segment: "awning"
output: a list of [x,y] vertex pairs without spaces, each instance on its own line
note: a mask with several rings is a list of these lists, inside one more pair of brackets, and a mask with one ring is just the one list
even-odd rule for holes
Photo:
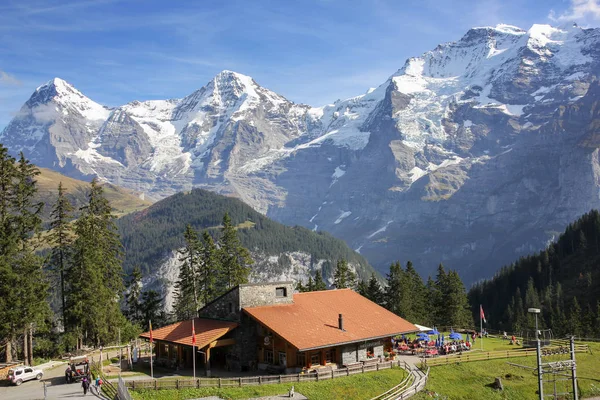
[[420,332],[427,332],[432,330],[432,328],[431,328],[417,324],[414,324]]
[[[238,326],[236,322],[202,318],[194,318],[195,325],[196,341],[196,347],[203,348],[226,334]],[[192,347],[192,320],[186,320],[153,330],[153,340],[157,341],[161,341],[188,346]],[[150,332],[141,333],[139,337],[150,339]]]

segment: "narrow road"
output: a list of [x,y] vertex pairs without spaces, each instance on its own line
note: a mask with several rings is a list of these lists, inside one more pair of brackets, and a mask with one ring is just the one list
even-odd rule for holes
[[[50,369],[44,370],[44,376],[41,381],[34,380],[25,382],[20,386],[6,386],[3,381],[0,387],[0,400],[34,400],[83,399],[100,399],[107,400],[107,398],[96,393],[95,390],[89,391],[84,397],[81,383],[76,383],[66,384],[64,374],[65,374],[66,364]],[[117,355],[117,351],[113,351],[109,353],[109,357],[113,357]],[[46,387],[46,397],[44,397],[44,383]],[[99,354],[93,354],[97,358]],[[105,352],[102,357],[105,358]]]

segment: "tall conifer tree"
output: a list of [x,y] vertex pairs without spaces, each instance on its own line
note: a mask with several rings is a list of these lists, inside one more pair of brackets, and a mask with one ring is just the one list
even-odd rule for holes
[[219,249],[221,265],[221,272],[219,288],[221,293],[226,291],[239,284],[247,283],[250,271],[249,266],[254,263],[248,250],[242,246],[238,237],[235,226],[233,224],[227,212],[223,218],[222,230],[219,242]]
[[61,315],[64,330],[67,327],[65,315],[66,305],[65,292],[65,273],[69,263],[70,249],[73,239],[73,235],[70,222],[72,218],[73,207],[65,195],[65,191],[61,181],[58,186],[58,197],[51,214],[52,220],[50,224],[51,230],[49,236],[49,241],[52,248],[49,260],[52,269],[58,272],[60,283],[61,307]]
[[119,300],[123,293],[122,248],[114,221],[111,207],[103,194],[103,190],[95,177],[91,183],[87,204],[81,208],[81,214],[74,224],[76,237],[73,246],[73,261],[68,274],[68,289],[66,301],[68,310],[67,320],[73,327],[79,338],[78,346],[86,342],[98,345],[115,339],[118,326],[124,322],[119,305]]

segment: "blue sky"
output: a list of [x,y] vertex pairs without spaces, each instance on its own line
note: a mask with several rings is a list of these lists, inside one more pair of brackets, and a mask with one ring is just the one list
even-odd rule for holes
[[67,80],[89,97],[102,104],[113,106],[136,100],[158,99],[182,97],[201,87],[221,70],[228,69],[252,76],[260,84],[292,100],[317,106],[359,94],[381,83],[404,64],[405,58],[418,55],[442,42],[457,40],[471,27],[507,23],[527,29],[534,23],[558,24],[572,19],[585,26],[597,26],[600,19],[600,0],[374,0],[370,1],[304,0],[184,1],[128,0],[2,0],[0,4],[0,129],[4,127],[37,86],[56,76]]

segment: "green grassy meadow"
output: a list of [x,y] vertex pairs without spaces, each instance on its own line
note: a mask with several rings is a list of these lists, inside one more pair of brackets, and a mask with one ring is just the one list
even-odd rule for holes
[[180,400],[198,398],[210,396],[218,396],[225,399],[245,399],[255,397],[287,394],[293,384],[296,393],[300,393],[310,399],[330,400],[370,399],[399,384],[407,373],[402,369],[397,367],[390,369],[317,382],[308,382],[265,385],[261,386],[251,386],[231,388],[209,388],[174,390],[141,390],[131,391],[135,400]]
[[[517,358],[473,362],[454,365],[432,367],[430,371],[430,377],[425,390],[412,398],[417,399],[436,399],[459,400],[486,399],[537,400],[537,377],[534,370],[522,368],[508,364],[513,363],[533,367],[537,366],[535,357],[521,357]],[[578,382],[580,398],[588,398],[600,395],[600,343],[590,344],[590,353],[576,353]],[[500,377],[504,386],[504,391],[499,393],[487,385],[493,384],[496,377]],[[544,357],[543,362],[557,361],[567,359],[568,355]],[[570,382],[557,383],[558,392],[570,391]],[[544,385],[544,394],[551,394],[553,389],[552,384],[548,383]],[[503,350],[497,342],[489,341],[491,347],[497,350]],[[486,342],[484,338],[484,347]]]

